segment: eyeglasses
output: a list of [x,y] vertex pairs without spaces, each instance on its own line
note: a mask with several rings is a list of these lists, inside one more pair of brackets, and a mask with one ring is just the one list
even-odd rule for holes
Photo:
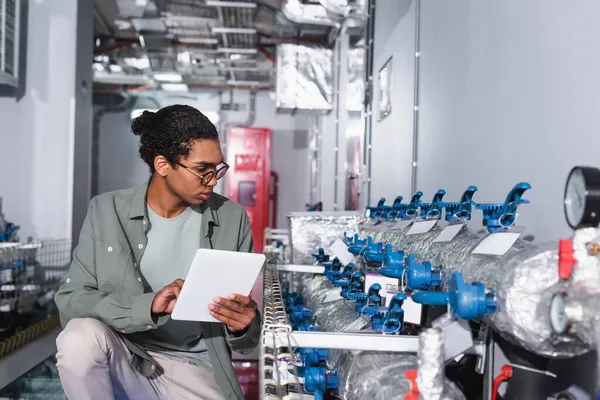
[[205,173],[201,174],[186,166],[178,162],[174,162],[178,165],[200,178],[201,181],[201,185],[206,186],[210,183],[215,176],[217,180],[221,179],[225,174],[229,168],[229,165],[223,162],[216,169],[212,169]]

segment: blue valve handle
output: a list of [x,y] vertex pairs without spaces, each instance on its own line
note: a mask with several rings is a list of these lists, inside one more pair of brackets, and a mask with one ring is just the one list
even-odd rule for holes
[[352,270],[353,270],[355,266],[351,263],[345,266],[344,266],[343,270],[341,273],[340,279],[334,280],[333,283],[335,287],[342,287],[344,283],[349,283],[352,274]]
[[340,294],[343,298],[351,300],[354,299],[358,293],[362,292],[362,290],[364,279],[363,274],[359,271],[354,271],[348,283],[343,285]]
[[514,187],[509,193],[504,203],[492,204],[477,204],[476,208],[483,211],[483,225],[487,227],[488,231],[492,233],[505,228],[512,226],[515,221],[517,209],[520,204],[529,204],[528,200],[521,198],[526,190],[531,189],[531,185],[526,182],[521,182]]
[[366,261],[374,263],[383,263],[384,252],[383,243],[379,242],[374,244],[372,237],[370,235],[367,239],[367,243],[366,248],[363,254]]
[[362,293],[358,294],[355,298],[356,303],[355,306],[355,310],[360,313],[362,309],[368,305],[371,306],[380,306],[382,301],[382,297],[379,293],[382,288],[379,283],[374,283],[369,289],[367,293]]
[[384,206],[385,202],[385,198],[381,198],[378,203],[377,206],[373,207],[374,206],[367,206],[366,209],[369,213],[369,218],[376,218],[374,213],[378,213]]
[[330,258],[329,255],[326,255],[324,250],[323,248],[319,248],[318,251],[318,253],[312,255],[318,263],[328,262]]
[[323,264],[325,271],[324,269],[324,274],[330,281],[336,274],[336,273],[340,271],[342,265],[341,264],[340,260],[336,257],[335,257],[332,262]]
[[445,202],[444,206],[446,214],[445,216],[446,220],[450,222],[458,220],[464,220],[469,221],[471,218],[471,213],[473,205],[475,204],[472,199],[475,192],[479,189],[475,186],[471,185],[466,190],[461,197],[460,202]]
[[383,266],[379,269],[379,273],[383,276],[392,278],[401,279],[404,269],[404,263],[405,253],[401,251],[399,252],[393,252],[391,244],[386,244],[386,250],[385,255],[383,261]]
[[395,219],[402,218],[406,216],[406,212],[408,208],[408,204],[402,204],[403,197],[401,196],[397,196],[393,203],[392,207],[388,214],[388,219]]
[[370,213],[369,215],[371,219],[377,219],[386,218],[388,213],[391,209],[391,207],[385,205],[385,198],[381,198],[378,203],[377,207],[367,207],[367,211],[368,209]]
[[495,296],[493,291],[486,291],[482,283],[476,282],[469,285],[464,283],[462,273],[456,271],[450,279],[448,292],[417,292],[412,294],[412,300],[418,303],[429,305],[449,305],[451,313],[456,317],[467,320],[483,318],[486,314],[491,313],[496,311],[496,305]]
[[405,216],[412,216],[416,215],[419,208],[422,202],[421,199],[423,193],[419,191],[413,195],[409,204],[408,205]]
[[337,389],[339,384],[339,378],[337,372],[327,369],[326,365],[321,364],[314,366],[306,367],[304,387],[307,392],[315,394],[314,395],[315,400],[322,400],[324,392],[330,389]]
[[425,262],[421,264],[417,263],[413,254],[410,254],[407,259],[406,276],[406,286],[413,290],[429,290],[433,287],[438,286],[441,282],[441,267],[432,267],[431,262]]
[[358,239],[358,235],[355,235],[355,237],[352,243],[348,246],[348,250],[351,254],[355,255],[359,255],[364,250],[367,245],[367,240],[362,240]]
[[406,294],[402,293],[397,293],[392,299],[388,308],[382,327],[383,331],[388,333],[395,332],[399,332],[402,328],[404,317],[404,312],[402,307],[404,302],[407,298]]
[[421,203],[420,210],[420,216],[424,218],[440,218],[444,203],[442,202],[443,198],[446,193],[446,191],[442,189],[439,189],[434,196],[431,203]]
[[347,234],[345,231],[344,234],[343,240],[346,245],[349,246],[356,240],[358,240],[359,236],[358,234],[354,234],[354,236],[347,236]]

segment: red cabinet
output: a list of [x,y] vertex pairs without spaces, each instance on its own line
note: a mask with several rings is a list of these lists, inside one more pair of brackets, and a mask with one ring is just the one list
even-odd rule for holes
[[266,128],[232,127],[227,130],[227,162],[230,166],[226,179],[227,197],[241,204],[245,209],[251,221],[255,251],[262,252],[264,231],[269,225],[271,165],[271,130]]

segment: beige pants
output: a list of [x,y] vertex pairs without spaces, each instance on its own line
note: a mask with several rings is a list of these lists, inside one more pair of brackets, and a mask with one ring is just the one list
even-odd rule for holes
[[171,400],[222,400],[224,397],[212,373],[201,367],[183,360],[156,353],[151,353],[164,370],[164,374],[154,377],[146,378],[131,368],[129,364],[131,355],[124,343],[113,331],[97,319],[83,318],[71,320],[57,338],[57,365],[63,388],[69,400],[119,400],[123,399],[144,400],[166,399]]

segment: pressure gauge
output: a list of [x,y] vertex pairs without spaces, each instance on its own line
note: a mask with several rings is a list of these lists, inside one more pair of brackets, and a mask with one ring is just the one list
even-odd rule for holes
[[558,334],[561,334],[565,332],[567,328],[567,317],[565,313],[565,295],[562,293],[557,293],[551,298],[550,309],[550,320],[551,326],[554,332]]
[[572,229],[578,229],[586,227],[596,227],[600,222],[600,170],[592,167],[574,167],[571,171],[567,180],[564,197],[564,209],[567,222]]

